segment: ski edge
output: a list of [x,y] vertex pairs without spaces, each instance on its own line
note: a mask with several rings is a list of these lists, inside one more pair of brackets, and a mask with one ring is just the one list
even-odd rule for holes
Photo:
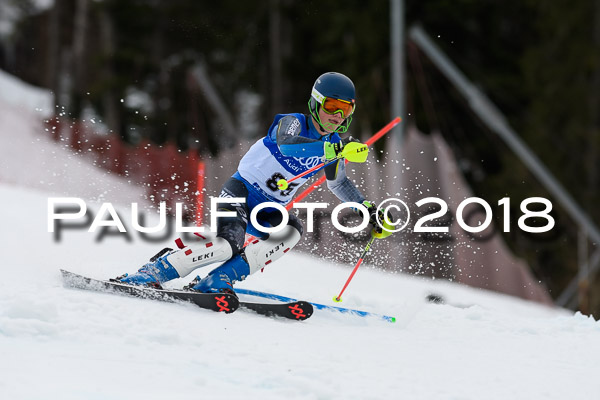
[[311,303],[303,301],[293,301],[275,304],[271,303],[245,302],[240,300],[240,308],[247,309],[262,315],[280,317],[293,320],[303,321],[311,317],[315,309]]
[[310,303],[296,300],[283,303],[242,302],[234,295],[217,294],[227,297],[217,301],[229,308],[211,306],[207,303],[199,303],[199,296],[215,296],[210,294],[177,289],[160,289],[135,286],[117,282],[95,279],[66,270],[60,269],[64,285],[71,288],[127,296],[173,303],[192,303],[201,308],[219,312],[232,313],[241,307],[261,315],[301,321],[308,319],[313,313],[313,307]]
[[203,309],[211,310],[217,312],[234,313],[239,307],[239,301],[236,296],[225,294],[219,294],[222,298],[217,300],[214,304],[198,302],[198,295],[205,295],[182,290],[158,289],[122,284],[116,282],[106,281],[88,277],[62,269],[60,269],[64,284],[71,288],[94,291],[101,293],[117,294],[126,296],[173,303],[192,303]]
[[[313,302],[309,302],[316,310],[328,310],[363,317],[370,317],[393,323],[397,322],[395,317],[359,310],[332,306]],[[236,293],[241,294],[265,298],[284,302],[288,303],[298,301],[297,299],[270,293],[248,289],[236,288]]]

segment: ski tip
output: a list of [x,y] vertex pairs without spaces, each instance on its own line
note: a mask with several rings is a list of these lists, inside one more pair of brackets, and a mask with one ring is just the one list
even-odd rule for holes
[[305,320],[312,316],[314,309],[312,304],[308,302],[302,301],[297,301],[294,306],[290,305],[288,307],[294,319],[301,321]]

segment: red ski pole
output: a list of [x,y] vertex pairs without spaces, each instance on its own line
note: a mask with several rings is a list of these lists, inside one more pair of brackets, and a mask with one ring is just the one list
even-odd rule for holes
[[288,184],[296,180],[333,163],[342,158],[351,162],[361,163],[365,162],[368,156],[368,146],[369,145],[357,142],[350,142],[344,146],[340,154],[333,159],[323,162],[287,180],[285,179],[280,179],[277,183],[279,189],[284,190],[288,188]]
[[336,302],[340,302],[342,301],[341,297],[344,292],[361,264],[375,239],[376,238],[374,234],[372,232],[371,238],[368,243],[355,266],[346,282],[338,296],[337,294],[333,299]]
[[[370,146],[391,130],[395,126],[402,121],[401,117],[396,117],[370,138],[364,143],[369,146]],[[292,208],[294,203],[298,202],[308,196],[311,192],[317,188],[326,180],[326,176],[322,176],[312,184],[295,198],[286,205],[286,209],[289,210]]]
[[280,179],[277,183],[279,189],[284,190],[288,188],[288,184],[315,171],[320,169],[337,161],[340,158],[336,158],[326,163],[324,162],[323,162],[297,175],[287,180],[283,179]]
[[[326,176],[322,176],[302,192],[288,203],[285,208],[288,210],[292,209],[293,205],[306,197],[321,185],[326,180]],[[377,132],[364,143],[369,146],[370,146],[391,130],[395,126],[402,121],[402,117],[396,117]],[[251,235],[247,235],[247,238],[244,245],[248,244],[257,239]]]
[[396,117],[386,125],[379,131],[366,141],[365,143],[369,146],[371,145],[388,132],[399,123],[402,121],[402,117]]

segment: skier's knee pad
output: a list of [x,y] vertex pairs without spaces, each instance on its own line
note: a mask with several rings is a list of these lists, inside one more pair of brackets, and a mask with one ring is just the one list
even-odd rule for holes
[[[247,201],[242,203],[217,202],[217,206],[220,211],[227,211],[235,213],[235,216],[222,217],[218,218],[217,225],[217,236],[224,238],[230,243],[233,249],[233,254],[236,255],[244,247],[249,211]],[[225,199],[233,197],[248,198],[248,190],[243,182],[235,178],[230,178],[223,187],[220,197]]]
[[289,224],[280,231],[270,234],[268,239],[263,241],[257,240],[246,247],[244,251],[246,260],[248,262],[251,274],[261,269],[281,257],[295,246],[299,241],[301,237],[301,225],[299,230],[296,226]]
[[179,250],[167,256],[167,260],[179,274],[180,278],[186,276],[196,269],[211,264],[227,260],[232,257],[233,253],[232,245],[225,239],[218,236],[213,238],[207,238],[186,247],[180,240],[176,241],[179,248]]
[[246,225],[240,221],[234,220],[226,223],[220,224],[217,231],[217,236],[226,240],[230,243],[233,251],[233,255],[237,255],[242,249],[244,245],[246,233]]
[[290,214],[289,217],[288,225],[289,225],[295,228],[299,233],[301,236],[303,233],[303,227],[302,223],[298,217],[296,215]]

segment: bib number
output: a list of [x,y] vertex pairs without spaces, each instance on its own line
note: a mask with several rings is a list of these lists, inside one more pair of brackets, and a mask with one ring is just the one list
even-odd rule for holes
[[279,191],[281,196],[289,196],[292,192],[299,184],[294,182],[288,184],[288,188],[284,190],[279,190],[277,183],[278,181],[285,178],[280,172],[276,172],[265,182],[267,187],[272,191],[275,192]]

